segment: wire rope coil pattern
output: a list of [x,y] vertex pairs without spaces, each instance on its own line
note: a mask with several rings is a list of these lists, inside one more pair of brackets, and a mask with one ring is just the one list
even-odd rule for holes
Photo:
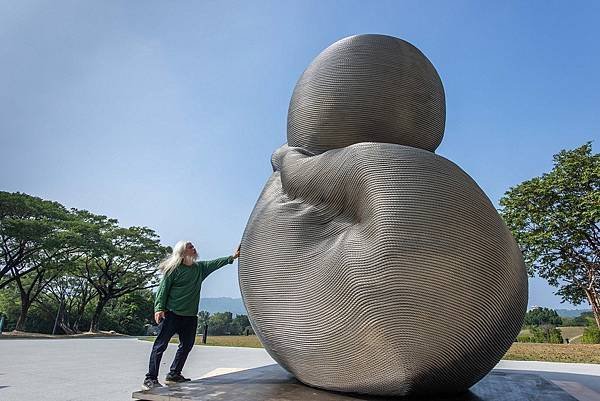
[[400,144],[434,151],[442,140],[445,123],[445,95],[441,81],[433,65],[416,47],[400,39],[384,35],[367,34],[348,37],[335,43],[320,53],[304,72],[296,84],[289,106],[287,128],[287,145],[301,147],[317,153],[334,148],[339,148],[360,142],[380,142]]
[[253,328],[268,352],[276,361],[306,384],[330,390],[381,395],[439,394],[464,391],[488,373],[504,354],[519,332],[527,303],[527,276],[520,250],[493,205],[478,185],[454,163],[420,146],[404,146],[403,135],[397,135],[394,142],[358,140],[354,143],[333,141],[327,150],[310,144],[299,147],[285,145],[274,152],[272,159],[273,173],[266,184],[250,217],[243,236],[239,267],[240,288]]

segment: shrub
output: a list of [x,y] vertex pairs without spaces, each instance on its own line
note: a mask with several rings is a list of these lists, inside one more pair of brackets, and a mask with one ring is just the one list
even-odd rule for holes
[[530,343],[553,343],[558,344],[563,343],[563,338],[560,331],[556,327],[549,325],[544,325],[542,326],[533,326],[529,329],[531,334],[527,335],[528,334],[521,335],[517,337],[517,342]]
[[520,343],[530,343],[534,342],[534,338],[532,336],[528,335],[521,335],[517,337],[516,341]]
[[537,307],[527,312],[524,319],[524,324],[530,326],[552,325],[556,326],[562,324],[562,320],[555,310],[547,308],[541,308]]
[[562,317],[562,326],[569,326],[571,327],[576,326],[583,327],[588,325],[588,319],[584,316],[579,315],[581,316],[573,317]]
[[591,344],[600,344],[600,329],[599,329],[595,327],[586,327],[584,330],[582,337],[582,343]]

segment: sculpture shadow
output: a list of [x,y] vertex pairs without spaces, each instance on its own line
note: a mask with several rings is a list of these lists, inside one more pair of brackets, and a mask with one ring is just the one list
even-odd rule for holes
[[530,372],[494,370],[464,393],[451,395],[429,395],[405,397],[389,397],[335,392],[307,386],[277,364],[201,379],[143,392],[134,392],[133,397],[139,399],[166,400],[200,400],[209,399],[213,401],[302,401],[310,400],[321,401],[350,401],[354,400],[387,401],[496,401],[548,400],[559,401],[577,401],[573,397],[556,385],[542,375]]
[[311,387],[301,382],[277,364],[206,378],[196,381],[210,393],[215,394],[222,392],[227,395],[222,399],[227,399],[232,401],[239,400],[259,399],[264,400],[316,400],[323,401],[370,400],[389,401],[393,400],[414,401],[422,400],[435,401],[485,401],[481,396],[471,391],[456,395],[416,397],[389,397],[337,392]]

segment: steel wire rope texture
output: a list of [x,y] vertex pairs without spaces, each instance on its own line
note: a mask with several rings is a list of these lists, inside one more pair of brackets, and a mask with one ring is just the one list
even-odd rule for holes
[[[487,196],[465,172],[452,162],[433,153],[443,135],[445,112],[443,88],[434,67],[415,47],[402,40],[382,35],[357,35],[337,42],[322,52],[302,75],[293,93],[288,118],[288,144],[275,151],[272,158],[274,172],[263,189],[244,232],[239,267],[240,288],[253,328],[272,358],[306,384],[330,390],[385,395],[452,393],[463,391],[484,377],[507,351],[519,331],[527,303],[527,277],[520,250]],[[350,103],[352,113],[343,112],[345,103]]]

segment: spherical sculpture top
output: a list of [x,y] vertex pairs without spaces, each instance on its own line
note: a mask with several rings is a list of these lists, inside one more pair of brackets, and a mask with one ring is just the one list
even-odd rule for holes
[[368,34],[348,37],[336,42],[320,53],[300,77],[293,92],[289,108],[287,129],[288,145],[300,147],[317,153],[361,142],[380,142],[404,145],[434,151],[442,140],[445,122],[445,98],[442,83],[433,65],[416,47],[400,39],[383,35]]

